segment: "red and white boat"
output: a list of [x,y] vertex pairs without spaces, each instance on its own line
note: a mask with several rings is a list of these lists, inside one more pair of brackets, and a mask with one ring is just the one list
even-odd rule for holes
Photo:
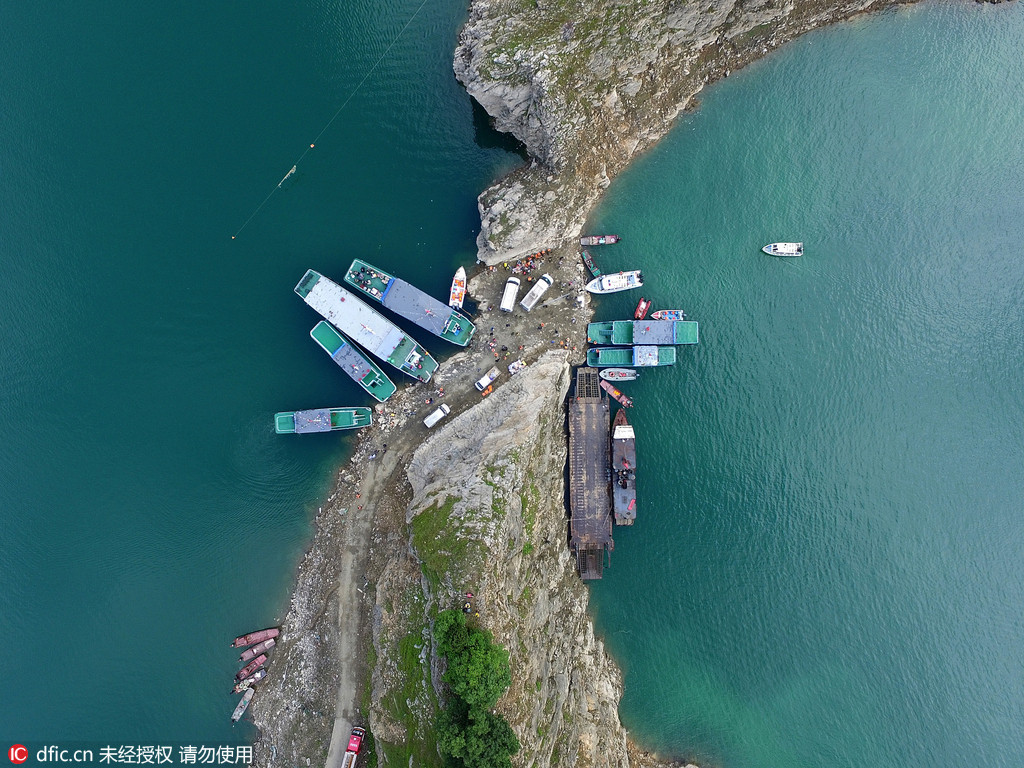
[[599,235],[597,236],[582,236],[579,243],[583,246],[591,246],[617,243],[621,238],[617,235]]
[[251,675],[236,684],[233,688],[232,693],[241,693],[265,678],[268,674],[268,670],[261,668]]
[[275,646],[276,642],[275,638],[270,638],[262,642],[256,644],[244,650],[238,660],[242,662],[247,662],[264,652],[269,650]]
[[236,680],[240,681],[254,673],[258,669],[265,664],[268,659],[267,654],[261,654],[236,673]]
[[634,318],[639,320],[645,318],[652,302],[644,297],[641,297],[634,312]]
[[624,407],[633,407],[633,400],[625,395],[606,380],[601,380],[600,385],[609,395],[615,399]]
[[451,287],[450,293],[449,306],[457,309],[461,309],[466,295],[466,273],[464,267],[459,267],[455,274]]
[[231,645],[232,647],[241,648],[272,638],[277,638],[280,634],[280,628],[274,627],[252,632],[236,638]]
[[656,320],[664,320],[681,321],[687,319],[684,310],[674,309],[672,310],[660,310],[656,311],[651,315],[651,319]]

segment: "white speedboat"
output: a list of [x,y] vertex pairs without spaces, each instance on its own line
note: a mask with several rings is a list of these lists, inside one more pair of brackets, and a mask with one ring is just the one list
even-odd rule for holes
[[613,293],[640,287],[643,285],[643,276],[639,270],[635,270],[601,275],[591,280],[586,286],[586,290],[592,293],[599,294]]
[[803,243],[779,242],[768,244],[762,248],[763,252],[773,256],[794,257],[803,255]]

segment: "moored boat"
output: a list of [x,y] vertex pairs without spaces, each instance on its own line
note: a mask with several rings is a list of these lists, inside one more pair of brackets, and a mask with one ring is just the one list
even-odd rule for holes
[[649,320],[606,321],[588,324],[587,329],[588,342],[595,344],[628,345],[653,345],[696,344],[699,340],[699,324],[694,321]]
[[255,691],[256,690],[250,687],[244,691],[244,693],[241,699],[231,715],[231,722],[237,722],[242,717],[253,697]]
[[762,251],[770,255],[788,257],[796,257],[803,254],[803,243],[781,242],[777,242],[763,246]]
[[262,680],[269,674],[268,670],[265,668],[260,668],[251,675],[240,681],[232,688],[232,693],[241,693]]
[[599,382],[602,389],[604,389],[610,396],[616,400],[625,408],[632,407],[634,401],[615,387],[608,381],[603,379]]
[[386,376],[382,370],[371,361],[352,343],[326,321],[322,320],[310,331],[310,335],[317,344],[328,353],[339,367],[369,394],[380,402],[384,402],[396,392],[396,385]]
[[380,302],[383,306],[440,338],[460,346],[466,346],[475,334],[475,326],[467,317],[407,282],[367,262],[355,258],[346,273],[345,281],[369,297]]
[[272,638],[277,638],[280,634],[280,628],[276,627],[271,627],[236,637],[230,647],[241,648]]
[[676,361],[676,348],[672,346],[642,346],[626,347],[599,347],[588,349],[587,358],[587,364],[591,367],[649,367],[673,365]]
[[644,297],[641,297],[634,312],[634,318],[639,320],[645,318],[652,302]]
[[593,279],[585,286],[587,291],[597,294],[607,294],[637,288],[643,286],[643,276],[639,270],[632,270],[602,275]]
[[276,641],[273,637],[245,649],[240,655],[239,662],[247,662],[264,652],[269,650],[275,646]]
[[236,673],[235,680],[240,681],[253,674],[258,669],[264,665],[268,659],[267,654],[261,654],[252,660]]
[[594,278],[599,277],[602,273],[600,269],[595,264],[590,253],[586,250],[582,250],[581,255],[584,263]]
[[639,378],[639,371],[631,368],[604,368],[599,371],[600,378],[605,380],[614,382],[619,381],[631,381]]
[[620,409],[613,420],[611,460],[612,484],[612,509],[615,523],[619,525],[632,525],[636,517],[636,457],[634,428],[629,424],[624,410]]
[[354,407],[350,408],[325,408],[288,412],[275,413],[275,431],[279,434],[307,434],[366,427],[372,423],[372,409],[363,407]]
[[617,243],[620,239],[619,235],[601,235],[585,236],[581,237],[580,242],[581,246],[590,246],[612,244]]
[[687,319],[684,310],[674,309],[672,310],[657,310],[651,314],[651,319],[656,320],[668,320],[679,321]]
[[449,302],[449,306],[456,309],[462,309],[466,293],[466,272],[464,268],[460,266],[456,272],[451,285]]
[[293,291],[335,327],[367,351],[420,381],[428,382],[439,365],[436,360],[410,336],[343,287],[313,270],[308,270]]

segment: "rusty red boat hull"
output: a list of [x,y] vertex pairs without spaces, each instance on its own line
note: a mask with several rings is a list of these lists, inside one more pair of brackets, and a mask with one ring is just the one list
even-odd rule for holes
[[232,647],[241,648],[273,638],[279,637],[280,631],[279,627],[274,627],[252,632],[236,638],[232,643]]
[[643,297],[641,297],[635,310],[634,315],[634,319],[644,319],[651,305],[651,301]]
[[264,652],[269,650],[275,646],[276,641],[273,637],[262,642],[256,644],[244,650],[238,660],[242,662],[247,662]]
[[267,655],[262,654],[251,661],[236,674],[236,680],[240,681],[252,674],[260,667],[264,665],[268,659]]

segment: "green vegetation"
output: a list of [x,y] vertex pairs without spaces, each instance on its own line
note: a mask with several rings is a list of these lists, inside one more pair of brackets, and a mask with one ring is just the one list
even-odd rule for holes
[[510,756],[519,750],[520,745],[507,720],[491,711],[497,701],[511,683],[508,652],[493,643],[489,632],[467,625],[464,613],[456,610],[448,610],[439,614],[434,624],[439,653],[446,658],[448,666],[444,679],[452,693],[448,704],[437,719],[437,743],[452,768],[511,768]]
[[458,520],[452,519],[451,513],[459,498],[446,495],[444,503],[439,507],[436,501],[413,519],[412,524],[413,544],[422,563],[423,571],[434,593],[438,593],[441,579],[445,577],[464,582],[473,563],[479,559],[479,542],[463,535]]

